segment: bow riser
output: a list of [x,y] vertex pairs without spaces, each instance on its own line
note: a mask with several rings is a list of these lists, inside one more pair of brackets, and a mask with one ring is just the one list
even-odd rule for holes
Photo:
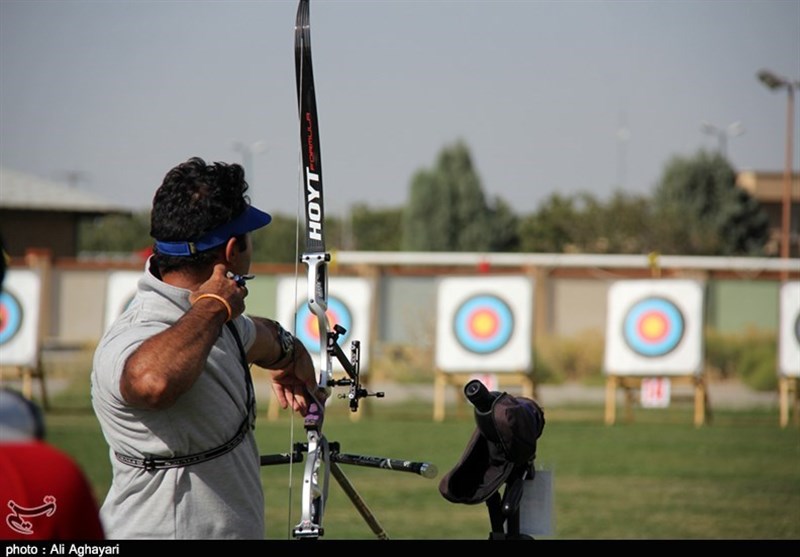
[[330,327],[327,315],[327,264],[330,258],[328,253],[302,254],[302,262],[307,265],[308,293],[307,303],[310,311],[317,319],[320,345],[319,354],[319,375],[318,382],[321,389],[327,389],[332,380],[332,361],[327,346]]

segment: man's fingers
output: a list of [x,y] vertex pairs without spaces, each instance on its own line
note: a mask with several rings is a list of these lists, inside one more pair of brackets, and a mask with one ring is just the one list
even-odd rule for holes
[[286,409],[288,407],[289,403],[283,388],[280,384],[273,383],[273,391],[275,394],[282,409]]

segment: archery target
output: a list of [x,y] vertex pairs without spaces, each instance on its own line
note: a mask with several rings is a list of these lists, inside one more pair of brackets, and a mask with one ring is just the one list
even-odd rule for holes
[[616,375],[681,375],[696,374],[702,372],[703,342],[703,287],[700,282],[689,280],[652,279],[646,280],[616,281],[609,290],[605,356],[605,373]]
[[800,281],[783,283],[780,289],[779,330],[779,374],[785,376],[800,377]]
[[[320,342],[319,325],[317,316],[311,312],[304,299],[296,309],[296,335],[306,346],[321,346]],[[352,323],[352,313],[347,305],[337,298],[329,298],[326,314],[330,323],[342,325],[346,332],[339,337],[340,344],[346,345],[351,335]]]
[[142,276],[142,272],[128,271],[119,271],[110,273],[107,280],[106,302],[105,309],[105,329],[108,330],[116,319],[124,312],[136,294],[138,282]]
[[626,313],[623,324],[623,339],[630,350],[645,357],[661,357],[670,353],[679,345],[685,330],[685,320],[679,307],[669,299],[660,297],[648,297],[633,304]]
[[510,339],[514,329],[514,322],[513,315],[509,306],[503,299],[491,294],[484,294],[471,297],[462,304],[457,310],[453,320],[454,336],[464,349],[479,355],[490,354],[496,352],[506,345]]
[[7,272],[0,297],[0,364],[9,366],[36,367],[38,363],[39,339],[39,320],[41,289],[41,281],[38,274],[32,271],[11,269]]
[[[372,301],[372,289],[368,280],[354,277],[329,277],[328,290],[328,307],[326,313],[331,328],[335,325],[341,325],[346,331],[340,336],[338,342],[349,360],[351,343],[354,339],[361,342],[360,364],[362,373],[367,373],[369,361],[369,352],[370,312]],[[317,317],[312,313],[307,304],[307,284],[304,280],[299,282],[293,277],[283,277],[278,280],[276,292],[276,319],[288,330],[292,331],[315,359],[320,356],[321,342]],[[334,359],[334,371],[343,371],[340,365]]]
[[5,344],[11,340],[20,332],[23,315],[22,307],[18,299],[11,292],[2,292],[0,295],[0,345]]
[[526,277],[516,276],[494,276],[490,277],[466,277],[441,279],[438,286],[436,366],[443,371],[456,372],[511,372],[528,371],[532,361],[532,314],[533,310],[532,281]]

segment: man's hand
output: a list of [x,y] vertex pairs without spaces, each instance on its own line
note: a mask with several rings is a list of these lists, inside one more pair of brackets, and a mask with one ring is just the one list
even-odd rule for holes
[[321,408],[331,392],[319,388],[316,377],[316,373],[310,356],[302,342],[295,338],[295,357],[284,369],[271,372],[272,388],[275,393],[282,408],[286,409],[291,405],[292,409],[305,417],[313,401],[317,401]]
[[193,305],[203,294],[209,294],[220,297],[229,304],[231,311],[230,319],[232,319],[242,314],[245,309],[245,305],[244,300],[248,293],[247,287],[239,284],[227,276],[227,269],[224,264],[220,263],[215,265],[214,270],[210,278],[190,294],[189,300]]

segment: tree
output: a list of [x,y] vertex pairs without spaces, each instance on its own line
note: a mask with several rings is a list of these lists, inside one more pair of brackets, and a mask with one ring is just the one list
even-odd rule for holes
[[[298,230],[296,218],[278,214],[272,214],[272,220],[269,225],[260,229],[253,231],[252,235],[253,243],[253,262],[266,263],[292,263],[298,259],[297,236]],[[300,251],[302,251],[305,238],[300,236]]]
[[494,252],[514,252],[518,251],[520,245],[519,228],[519,219],[507,203],[498,197],[489,209],[490,235],[490,240],[489,251]]
[[653,228],[657,235],[659,252],[667,254],[702,255],[761,255],[769,236],[769,224],[767,215],[758,202],[735,184],[735,171],[722,155],[699,151],[694,157],[688,158],[677,156],[672,158],[667,165],[662,178],[653,196]]
[[567,251],[576,251],[569,246],[574,246],[574,227],[579,218],[579,212],[576,207],[576,201],[574,197],[565,197],[556,193],[550,195],[535,213],[524,218],[520,223],[520,250],[524,252],[555,253],[561,253]]
[[538,211],[520,221],[520,247],[522,251],[552,253],[572,252],[577,253],[645,253],[652,250],[653,239],[649,231],[649,203],[646,198],[627,194],[617,190],[607,204],[603,203],[588,193],[580,193],[570,197],[553,194],[540,207]]
[[650,224],[651,218],[651,203],[648,197],[628,194],[619,190],[614,192],[603,212],[603,220],[601,227],[605,231],[607,242],[606,253],[631,254],[640,254],[649,253],[654,250],[655,240]]
[[487,251],[515,244],[515,221],[510,209],[497,199],[493,207],[488,206],[481,185],[481,181],[474,168],[468,147],[461,140],[442,150],[433,169],[417,171],[411,180],[410,197],[403,216],[403,248],[407,250],[446,251]]
[[401,245],[403,208],[372,210],[364,204],[358,204],[352,207],[350,216],[352,240],[354,249],[368,251],[399,251]]
[[109,215],[81,220],[78,231],[78,252],[85,252],[130,253],[137,252],[152,246],[153,241],[150,235],[150,212],[149,210],[127,215]]

